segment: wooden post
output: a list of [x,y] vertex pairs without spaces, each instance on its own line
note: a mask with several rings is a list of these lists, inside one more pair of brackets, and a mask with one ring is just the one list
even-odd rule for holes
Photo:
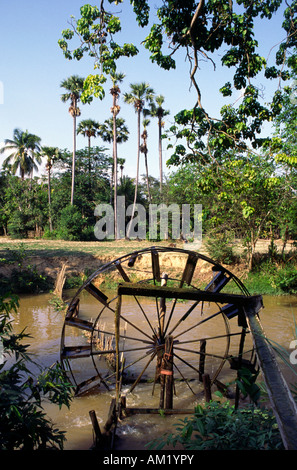
[[164,409],[164,405],[165,389],[165,376],[166,375],[162,374],[162,371],[163,357],[160,362],[160,394],[159,407],[160,409]]
[[160,392],[160,409],[164,409],[164,401],[165,403],[165,409],[173,409],[173,336],[168,336],[165,340],[165,348],[162,360],[160,374],[161,391]]
[[[160,353],[157,358],[156,375],[159,379],[161,385],[160,396],[160,408],[163,409],[164,407],[164,397],[165,379],[163,375],[161,375],[161,371],[163,358]],[[163,297],[161,297],[160,302],[160,317],[159,322],[160,328],[159,335],[163,340],[166,309],[166,299]],[[161,280],[161,286],[163,287],[167,285],[167,281],[168,277],[167,273],[162,273]]]
[[115,343],[116,355],[116,400],[117,404],[119,402],[120,394],[120,385],[121,381],[120,378],[120,361],[119,352],[120,322],[121,298],[121,295],[119,295],[117,301],[115,312],[115,339],[116,345]]
[[[160,300],[160,337],[163,337],[164,331],[164,325],[166,310],[166,301],[164,297],[163,296]],[[168,277],[167,273],[162,273],[161,280],[161,285],[162,287],[167,285],[167,281]]]
[[204,374],[202,378],[203,378],[203,383],[204,387],[205,397],[206,402],[210,402],[212,398],[211,391],[211,382],[210,377],[208,374]]
[[125,415],[126,417],[126,407],[127,409],[126,400],[126,395],[121,395],[120,400],[120,401],[119,418],[122,419]]
[[250,331],[251,331],[258,359],[263,375],[271,405],[276,418],[284,446],[288,450],[297,450],[297,407],[287,383],[284,378],[281,372],[277,361],[274,355],[273,350],[266,337],[257,313],[260,309],[261,305],[256,306],[256,308],[252,305],[246,305],[245,311]]
[[204,371],[205,365],[205,358],[206,344],[206,340],[201,340],[200,343],[200,351],[199,370],[199,381],[202,382],[203,380]]
[[166,357],[164,363],[164,365],[167,371],[165,378],[165,393],[166,391],[165,408],[168,409],[172,409],[173,407],[173,351],[173,338],[172,336],[168,336],[165,343]]
[[95,436],[95,445],[99,445],[98,444],[102,436],[98,421],[94,410],[90,410],[89,413],[93,428]]
[[[239,373],[240,368],[241,370],[242,359],[243,351],[243,347],[246,334],[245,330],[243,328],[242,332],[240,342],[238,360],[238,369],[237,376]],[[236,385],[235,404],[235,408],[237,409],[239,405],[240,392],[238,384]]]
[[65,274],[67,265],[64,262],[59,273],[56,280],[54,291],[54,295],[57,295],[61,300],[63,297],[63,290],[66,278],[66,276]]

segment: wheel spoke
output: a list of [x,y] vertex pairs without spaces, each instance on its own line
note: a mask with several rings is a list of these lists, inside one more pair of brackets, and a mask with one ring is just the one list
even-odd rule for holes
[[176,368],[178,372],[181,376],[182,378],[185,382],[188,387],[192,393],[194,396],[195,394],[193,390],[188,382],[188,381],[184,376],[181,371],[174,362],[173,364],[175,368]]
[[[114,354],[116,353],[116,349],[111,349],[109,350],[97,351],[93,351],[92,354],[97,356],[109,354]],[[148,347],[137,347],[135,348],[119,350],[119,353],[126,352],[124,353],[139,351],[144,350],[148,350]]]
[[[181,288],[183,287],[184,283],[191,284],[192,279],[196,266],[198,260],[198,256],[196,255],[190,254],[188,257],[179,286]],[[170,314],[167,323],[164,333],[165,335],[167,331],[172,318],[177,301],[177,299],[174,299],[174,300]],[[170,331],[169,336],[171,333]]]
[[[117,268],[125,282],[131,282],[128,275],[127,274],[120,263],[117,261],[115,264]],[[152,326],[144,310],[136,296],[133,296],[146,320],[150,327],[153,334],[154,334],[154,331]]]
[[151,340],[151,337],[142,330],[135,325],[124,317],[122,316],[124,315],[120,314],[120,318],[128,323],[128,324],[134,328],[142,334]]
[[152,361],[156,355],[157,354],[156,351],[154,351],[149,360],[138,377],[134,383],[131,387],[129,391],[132,392],[141,379],[145,371]]
[[[127,340],[137,341],[148,344],[153,344],[151,339],[150,337],[150,341],[143,339],[140,338],[127,336],[126,334],[122,335],[120,333],[119,337],[122,339]],[[114,336],[116,335],[114,334],[116,333],[103,330],[97,329],[92,330],[99,333],[103,333],[107,335]]]
[[189,363],[174,352],[173,351],[173,356],[180,360],[182,362],[199,374],[200,373],[199,369],[198,369],[191,364]]
[[[181,319],[179,319],[177,323],[175,325],[171,330],[169,333],[169,335],[173,335],[172,334],[175,330],[182,322],[186,320],[186,319],[190,314],[197,306],[200,302],[201,301],[196,301],[186,312]],[[168,319],[167,328],[168,328],[170,319],[169,321]],[[175,300],[176,302],[176,299]]]
[[216,313],[215,313],[204,319],[192,326],[176,335],[174,338],[175,339],[190,331],[204,323],[216,317],[217,316],[222,314],[222,312],[220,311]]
[[139,307],[150,328],[153,334],[155,334],[155,332],[148,317],[147,316],[147,315],[144,310],[136,296],[133,296]]
[[190,340],[181,341],[177,341],[175,344],[179,345],[184,344],[193,343],[203,341],[205,340],[206,341],[217,339],[226,338],[227,336],[231,337],[232,336],[238,336],[242,334],[241,332],[235,332],[237,333],[232,333],[219,335],[210,337],[207,337]]
[[215,358],[220,359],[224,359],[227,357],[225,356],[218,355],[211,353],[204,353],[206,352],[201,353],[200,351],[194,351],[189,349],[177,347],[175,347],[175,350],[181,351],[197,355],[201,355]]

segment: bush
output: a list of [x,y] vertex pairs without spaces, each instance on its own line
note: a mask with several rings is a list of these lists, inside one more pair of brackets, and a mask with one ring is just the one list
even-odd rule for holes
[[[30,336],[23,331],[18,334],[14,334],[12,329],[11,312],[17,311],[18,303],[18,297],[6,295],[0,298],[0,341],[3,346],[4,361],[0,366],[0,450],[28,450],[63,449],[66,433],[55,428],[43,411],[43,400],[45,396],[53,403],[60,406],[65,405],[69,408],[72,397],[72,386],[67,380],[61,365],[57,363],[50,368],[44,370],[40,369],[40,373],[38,377],[32,375],[29,367],[33,362],[27,350],[30,345],[23,345],[22,341]],[[12,364],[9,368],[6,359],[9,355]],[[34,367],[38,365],[34,361]]]
[[295,266],[291,265],[285,265],[284,267],[278,270],[273,279],[273,284],[276,288],[280,288],[283,292],[291,294],[296,294],[297,292],[297,270]]
[[10,289],[15,293],[36,293],[48,290],[50,285],[54,283],[48,277],[38,273],[35,266],[28,265],[27,268],[20,270],[13,270],[10,277],[9,281],[10,285]]
[[237,409],[228,402],[222,403],[214,401],[203,406],[198,405],[195,410],[194,416],[180,421],[176,426],[177,432],[155,441],[148,446],[151,448],[161,449],[167,445],[175,446],[180,443],[187,450],[280,450],[284,448],[274,415],[270,410],[262,409],[252,406],[248,406],[242,409]]
[[84,223],[82,217],[81,213],[76,206],[68,205],[61,212],[58,224],[57,234],[57,238],[70,241],[79,241],[81,238]]
[[57,235],[56,230],[49,231],[51,230],[47,227],[46,227],[44,231],[43,236],[42,238],[48,240],[52,239],[56,239],[57,237]]
[[19,211],[14,211],[11,215],[7,227],[9,236],[13,239],[24,238],[26,237],[26,229],[25,216]]
[[208,238],[205,243],[206,248],[211,258],[215,261],[219,263],[223,263],[228,265],[236,262],[237,258],[233,251],[233,247],[230,244],[230,240],[227,234],[218,235],[218,236],[214,238]]

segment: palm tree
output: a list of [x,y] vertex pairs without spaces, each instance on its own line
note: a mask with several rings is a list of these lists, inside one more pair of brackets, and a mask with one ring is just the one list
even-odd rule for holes
[[158,95],[155,99],[155,103],[152,103],[151,107],[150,108],[150,112],[151,116],[156,117],[158,118],[159,140],[159,162],[160,184],[160,194],[162,198],[163,184],[163,174],[162,151],[162,127],[164,126],[163,119],[164,116],[169,114],[169,111],[164,109],[162,106],[164,102],[164,98],[162,95]]
[[46,162],[46,168],[48,175],[48,195],[49,217],[49,224],[50,232],[52,232],[53,228],[52,229],[51,207],[51,170],[54,163],[54,162],[60,158],[61,154],[60,150],[56,147],[52,147],[44,146],[41,150],[41,155],[47,159]]
[[[99,130],[98,132],[100,136],[104,142],[112,143],[113,141],[113,118],[109,118],[111,119],[106,119],[103,124],[100,124]],[[122,143],[127,141],[129,137],[129,132],[127,127],[125,123],[125,119],[121,118],[116,118],[116,135],[117,143]]]
[[138,84],[130,84],[131,92],[124,94],[124,101],[128,103],[133,105],[137,114],[138,139],[137,152],[137,166],[136,170],[135,191],[133,207],[132,211],[131,220],[128,229],[128,238],[130,231],[131,223],[133,219],[135,210],[138,189],[139,171],[140,149],[140,125],[141,115],[143,111],[146,101],[151,105],[153,98],[154,94],[153,90],[147,83],[143,82]]
[[149,119],[144,119],[143,122],[143,127],[144,129],[142,134],[141,137],[143,140],[143,142],[140,147],[140,151],[145,154],[144,155],[145,160],[146,176],[147,188],[149,200],[150,204],[152,202],[151,198],[149,182],[149,177],[148,166],[147,155],[148,151],[147,144],[147,139],[148,135],[147,130],[147,126],[149,125],[150,121]]
[[73,147],[72,170],[72,175],[71,198],[71,205],[73,205],[74,197],[75,175],[76,144],[76,118],[81,114],[80,110],[77,105],[80,100],[81,95],[83,91],[84,79],[76,75],[74,75],[62,81],[60,85],[61,87],[66,89],[68,92],[61,95],[61,100],[64,102],[70,100],[69,112],[73,118]]
[[[114,125],[113,118],[105,120],[100,126],[99,134],[104,142],[113,143],[113,137],[114,133],[113,128]],[[117,143],[122,143],[128,141],[129,132],[127,127],[123,118],[116,118],[116,139]],[[112,203],[112,196],[114,181],[114,157],[113,155],[111,166],[112,171],[111,178],[110,187],[111,185],[111,190],[110,203]],[[116,161],[119,161],[118,156]]]
[[91,158],[90,154],[91,146],[91,137],[96,137],[99,135],[99,131],[100,125],[99,123],[91,119],[85,119],[87,120],[82,120],[78,125],[77,130],[77,134],[82,134],[83,136],[88,138],[88,147],[89,169],[89,181],[91,187]]
[[123,173],[124,165],[126,160],[122,158],[118,158],[118,162],[120,166],[121,174],[120,179],[124,178],[123,177]]
[[113,117],[113,169],[114,191],[114,214],[115,222],[114,226],[115,234],[115,239],[119,238],[118,237],[117,224],[117,166],[118,165],[117,158],[117,129],[116,118],[120,110],[120,106],[118,104],[118,98],[120,93],[120,89],[118,83],[122,82],[125,76],[124,74],[120,73],[112,73],[111,78],[113,86],[110,90],[110,92],[113,98],[113,107],[112,105],[111,110]]
[[13,133],[13,140],[5,139],[4,146],[0,149],[0,153],[11,152],[3,163],[3,168],[7,168],[12,163],[12,171],[15,175],[19,168],[21,179],[23,180],[26,174],[31,175],[31,178],[34,170],[38,172],[38,167],[36,163],[41,164],[40,147],[41,138],[28,132],[28,129],[24,132],[19,129],[15,129]]

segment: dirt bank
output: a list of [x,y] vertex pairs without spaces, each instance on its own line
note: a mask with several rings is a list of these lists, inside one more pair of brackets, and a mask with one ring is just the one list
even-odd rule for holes
[[[30,239],[26,240],[13,240],[6,237],[0,237],[0,275],[6,278],[10,277],[13,270],[19,270],[24,269],[28,266],[34,267],[38,273],[55,280],[64,263],[66,264],[66,277],[81,276],[88,276],[105,264],[131,252],[141,249],[147,248],[153,245],[182,248],[186,249],[191,246],[180,242],[174,243],[168,242],[156,243],[148,241],[125,240],[105,242],[73,242],[57,240]],[[177,272],[183,269],[184,263],[179,254],[175,252],[174,256],[162,255],[165,259],[166,264],[175,268]],[[246,271],[246,267],[243,263],[226,267],[240,278],[244,278]],[[257,246],[257,251],[262,253],[267,251],[270,240],[260,240]],[[137,263],[140,270],[148,267],[144,258]],[[206,249],[202,244],[199,252],[208,256]],[[201,272],[203,275],[203,270],[209,271],[209,266],[201,265]],[[281,240],[277,240],[275,245],[280,248],[282,244]],[[236,250],[242,250],[240,243],[236,243]],[[291,249],[291,244],[288,244],[287,250]]]
[[[144,249],[153,245],[185,247],[182,243],[154,243],[143,241],[126,241],[126,240],[107,242],[75,242],[48,240],[12,240],[3,236],[0,240],[0,275],[7,277],[11,275],[12,271],[16,269],[26,268],[28,265],[36,267],[37,272],[55,279],[63,264],[67,264],[66,276],[83,275],[90,274],[96,270],[102,265],[114,260],[122,256],[140,249]],[[176,261],[178,267],[178,259]]]

